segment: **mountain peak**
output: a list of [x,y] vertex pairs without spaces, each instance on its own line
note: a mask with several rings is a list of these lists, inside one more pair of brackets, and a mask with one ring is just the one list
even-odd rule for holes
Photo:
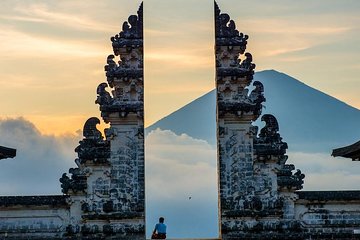
[[[357,126],[360,121],[360,110],[350,106],[322,92],[317,90],[286,74],[273,70],[264,70],[255,74],[254,79],[263,83],[265,90],[266,103],[262,114],[269,113],[275,116],[278,120],[280,127],[280,132],[286,142],[288,142],[290,150],[309,152],[317,151],[330,153],[332,148],[349,144],[358,140],[360,136],[360,128]],[[216,102],[215,89],[190,103],[164,118],[155,123],[147,128],[147,132],[159,128],[163,130],[170,130],[179,135],[184,133],[196,138],[205,140],[214,145],[216,144]],[[255,125],[261,125],[263,124],[256,120]]]

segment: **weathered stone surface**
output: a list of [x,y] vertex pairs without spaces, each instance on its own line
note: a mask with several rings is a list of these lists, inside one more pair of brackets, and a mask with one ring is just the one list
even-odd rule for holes
[[69,206],[67,202],[68,198],[67,196],[9,196],[5,197],[0,197],[0,239],[61,239],[65,224],[70,221],[70,215]]
[[356,191],[305,192],[297,191],[303,188],[305,175],[292,164],[286,164],[288,157],[286,153],[288,146],[282,139],[279,132],[279,126],[275,117],[270,114],[264,114],[261,119],[266,125],[259,131],[251,124],[261,115],[262,103],[266,100],[263,94],[264,88],[260,82],[254,82],[255,89],[249,94],[248,89],[251,83],[254,66],[251,54],[245,54],[245,60],[240,60],[241,54],[245,53],[247,43],[248,37],[236,30],[234,21],[230,20],[229,15],[221,13],[215,2],[216,72],[217,104],[219,195],[220,205],[221,239],[360,239],[353,231],[360,230],[360,194]]
[[229,47],[235,46],[240,48],[240,53],[243,54],[246,48],[246,47],[248,36],[243,34],[239,32],[236,28],[235,21],[231,20],[229,15],[225,13],[221,13],[221,12],[216,2],[214,2],[215,10],[215,28],[216,46],[231,46]]
[[102,133],[96,129],[96,124],[100,124],[100,120],[94,117],[87,120],[84,126],[83,131],[84,139],[79,142],[81,144],[74,149],[78,154],[78,159],[76,160],[77,164],[83,164],[90,160],[94,164],[101,164],[108,163],[108,159],[110,158],[110,142],[103,139]]
[[298,191],[295,193],[299,196],[299,200],[304,200],[318,202],[345,201],[343,202],[358,201],[360,200],[360,191]]
[[48,205],[53,207],[62,206],[68,206],[67,202],[68,196],[62,195],[48,195],[46,196],[0,196],[0,208],[2,207],[17,206],[21,205],[24,206],[41,206]]
[[[97,89],[97,98],[95,103],[100,105],[101,114],[105,122],[110,123],[110,128],[105,130],[106,140],[96,127],[101,121],[94,117],[88,119],[84,125],[83,133],[84,137],[74,151],[79,155],[75,162],[77,167],[69,169],[70,177],[65,172],[60,179],[63,196],[0,197],[0,238],[4,236],[8,239],[127,239],[136,240],[145,239],[144,139],[143,108],[143,28],[142,3],[137,15],[131,15],[124,24],[120,33],[111,38],[114,54],[108,56],[105,68],[108,83],[101,83]],[[116,64],[114,56],[119,56],[120,60]],[[112,92],[107,91],[108,86]]]
[[[105,68],[108,84],[104,83],[100,84],[97,90],[98,97],[96,103],[100,105],[100,110],[105,122],[110,122],[110,118],[114,116],[123,117],[127,117],[128,114],[136,114],[139,119],[143,119],[143,41],[143,5],[141,4],[137,15],[131,15],[126,23],[124,22],[122,30],[120,33],[111,38],[114,54],[109,55],[107,58],[107,64]],[[105,88],[108,87],[112,88],[111,93],[107,92]],[[115,59],[118,55],[120,59],[117,63]]]
[[[144,108],[143,93],[144,89],[143,76],[143,8],[141,3],[137,16],[133,14],[123,25],[122,31],[118,34],[111,38],[114,54],[108,55],[105,70],[108,83],[101,83],[96,91],[98,95],[96,103],[100,105],[101,115],[106,123],[110,123],[110,128],[105,130],[106,140],[110,145],[108,161],[109,165],[103,173],[98,171],[97,176],[93,178],[92,189],[94,197],[86,200],[83,204],[86,214],[82,215],[83,219],[99,222],[110,219],[118,221],[127,221],[103,225],[103,233],[110,236],[121,234],[125,236],[145,238],[145,201],[144,136]],[[105,90],[108,86],[111,90],[111,94]],[[115,60],[117,55],[120,59],[117,63]]]
[[[285,154],[287,145],[281,141],[276,120],[272,115],[264,115],[263,119],[267,124],[257,137],[258,129],[251,124],[261,115],[262,104],[265,100],[263,85],[257,81],[253,82],[254,89],[249,93],[248,89],[252,82],[255,65],[250,53],[245,53],[245,61],[238,60],[245,51],[248,37],[241,34],[235,29],[235,24],[227,14],[221,14],[219,8],[215,4],[216,48],[216,74],[217,96],[218,149],[220,209],[221,213],[221,235],[223,239],[238,239],[245,234],[262,231],[274,231],[282,228],[279,219],[283,217],[285,211],[286,197],[279,194],[276,170],[280,164],[284,164],[286,160]],[[288,228],[293,223],[288,221],[284,229]],[[270,218],[271,221],[265,220]]]

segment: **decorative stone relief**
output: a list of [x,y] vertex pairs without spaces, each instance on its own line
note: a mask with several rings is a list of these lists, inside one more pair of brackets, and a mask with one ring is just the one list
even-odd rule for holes
[[[70,178],[66,174],[60,179],[64,193],[70,195],[72,204],[80,209],[71,208],[81,213],[81,218],[76,217],[66,228],[66,235],[70,237],[77,237],[81,236],[92,237],[96,236],[133,239],[145,239],[145,205],[144,172],[144,139],[143,106],[143,41],[142,4],[137,15],[131,15],[124,24],[120,33],[111,38],[114,54],[109,55],[105,67],[107,83],[100,83],[97,89],[97,98],[94,102],[100,106],[101,115],[106,123],[110,123],[110,128],[105,129],[106,140],[95,126],[101,122],[96,118],[91,118],[84,124],[84,139],[79,142],[80,144],[75,150],[79,156],[75,161],[79,168],[69,170],[73,174]],[[78,194],[81,190],[83,195]]]
[[69,172],[71,175],[70,179],[65,172],[60,179],[62,191],[65,194],[71,193],[69,192],[70,190],[72,194],[75,194],[82,191],[84,194],[87,187],[87,181],[86,172],[78,168],[71,168],[70,167]]
[[[94,200],[84,202],[84,208],[89,212],[83,217],[89,220],[114,219],[121,221],[103,225],[102,231],[107,235],[126,234],[123,236],[130,236],[141,239],[145,238],[145,221],[144,146],[144,122],[143,115],[144,109],[143,56],[143,8],[141,4],[137,15],[131,15],[122,27],[122,31],[111,38],[114,54],[108,55],[105,70],[108,83],[100,83],[97,92],[98,96],[96,102],[100,107],[101,114],[105,122],[110,123],[110,128],[105,129],[106,141],[110,142],[109,166],[107,176],[93,178],[93,186]],[[90,207],[89,202],[97,203]]]
[[[291,220],[281,220],[284,215],[290,215],[294,208],[293,199],[295,190],[301,189],[304,176],[300,171],[293,173],[294,169],[285,164],[287,159],[286,153],[287,145],[280,136],[278,123],[275,117],[269,114],[262,115],[261,120],[265,122],[265,127],[261,129],[258,136],[258,128],[251,125],[261,114],[262,108],[265,101],[263,84],[258,81],[252,82],[255,66],[252,55],[245,51],[249,37],[236,30],[235,22],[231,20],[228,14],[221,13],[215,2],[216,72],[218,141],[219,191],[221,219],[221,233],[222,239],[248,239],[254,232],[271,231],[289,231],[299,225],[297,221]],[[251,84],[254,88],[249,92]]]
[[[252,55],[249,53],[245,53],[248,36],[244,37],[244,35],[233,29],[235,27],[235,23],[231,20],[227,14],[220,14],[220,10],[215,3],[216,49],[216,75],[218,114],[223,115],[227,113],[235,114],[239,116],[247,115],[254,120],[261,114],[262,104],[265,100],[263,94],[264,88],[260,82],[254,82],[255,89],[249,94],[249,87],[253,78],[255,66],[252,62]],[[245,59],[241,61],[240,56],[244,54]]]
[[[111,90],[112,96],[104,89],[108,86],[100,84],[97,91],[98,95],[96,103],[100,105],[100,109],[104,118],[105,122],[109,122],[107,117],[112,113],[118,113],[120,117],[125,117],[130,113],[136,113],[141,119],[143,116],[143,16],[142,18],[143,8],[141,4],[137,15],[131,15],[128,20],[123,24],[122,31],[111,38],[114,54],[109,55],[107,58],[107,65],[105,65],[105,69],[108,83]],[[116,57],[119,56],[119,59],[116,63]]]
[[255,147],[254,151],[257,157],[257,161],[262,161],[271,160],[273,156],[276,156],[280,161],[285,158],[287,159],[287,157],[284,157],[288,146],[286,142],[283,142],[278,132],[279,128],[278,122],[274,116],[269,114],[266,114],[262,116],[261,120],[265,122],[265,126],[261,129],[258,138],[254,139]]
[[98,118],[93,117],[88,119],[85,124],[83,130],[84,139],[79,142],[81,144],[75,148],[75,152],[77,152],[78,156],[77,163],[82,164],[87,163],[85,162],[90,161],[94,164],[98,163],[99,164],[107,163],[110,156],[110,142],[103,139],[102,133],[96,129],[96,125],[101,123]]

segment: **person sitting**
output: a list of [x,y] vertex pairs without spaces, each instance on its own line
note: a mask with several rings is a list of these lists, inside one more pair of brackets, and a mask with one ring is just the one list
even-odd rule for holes
[[153,235],[152,239],[166,239],[166,230],[167,226],[164,223],[164,218],[162,217],[159,218],[159,224],[158,222],[155,226],[154,232],[153,230]]

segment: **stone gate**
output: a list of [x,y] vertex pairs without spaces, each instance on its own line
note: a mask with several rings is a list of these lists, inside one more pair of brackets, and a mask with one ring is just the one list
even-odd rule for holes
[[111,38],[113,53],[107,57],[105,68],[107,82],[100,83],[97,89],[97,98],[94,102],[100,106],[101,116],[106,123],[110,123],[110,128],[105,129],[105,138],[95,126],[101,122],[98,118],[91,118],[86,121],[83,131],[84,137],[79,143],[75,150],[79,156],[75,161],[77,167],[69,169],[70,177],[65,172],[60,179],[63,195],[55,196],[26,196],[0,197],[0,238],[15,239],[145,239],[145,204],[144,117],[143,50],[143,7],[142,3],[136,15],[132,15],[122,24],[122,31]]
[[[217,114],[217,136],[219,191],[219,204],[220,234],[222,239],[360,239],[360,235],[356,235],[360,228],[360,191],[300,191],[303,187],[305,175],[292,164],[286,164],[288,158],[286,151],[288,147],[280,135],[278,122],[274,116],[270,114],[261,115],[262,103],[266,101],[264,94],[264,88],[261,82],[253,80],[255,66],[252,55],[246,49],[249,37],[236,29],[236,25],[229,15],[221,12],[215,1],[215,35]],[[260,130],[252,124],[259,117],[266,125]]]
[[[249,37],[236,29],[236,25],[229,15],[221,12],[215,2],[215,38],[217,109],[217,136],[220,238],[225,239],[360,239],[360,191],[339,191],[315,192],[301,191],[305,175],[292,164],[286,164],[288,158],[286,154],[287,144],[280,136],[278,123],[275,117],[269,114],[262,115],[263,104],[266,100],[262,83],[253,79],[255,66],[252,55],[246,51]],[[143,6],[142,3],[136,15],[131,15],[122,26],[122,31],[111,38],[113,53],[107,57],[105,68],[107,81],[99,84],[95,103],[99,105],[103,120],[110,125],[104,136],[96,127],[100,120],[92,117],[86,121],[83,131],[84,136],[76,150],[78,157],[75,161],[77,167],[69,169],[70,177],[65,172],[60,179],[63,195],[53,196],[12,196],[0,197],[0,239],[145,239],[144,111],[143,38]],[[260,130],[252,123],[259,117],[266,125]]]

